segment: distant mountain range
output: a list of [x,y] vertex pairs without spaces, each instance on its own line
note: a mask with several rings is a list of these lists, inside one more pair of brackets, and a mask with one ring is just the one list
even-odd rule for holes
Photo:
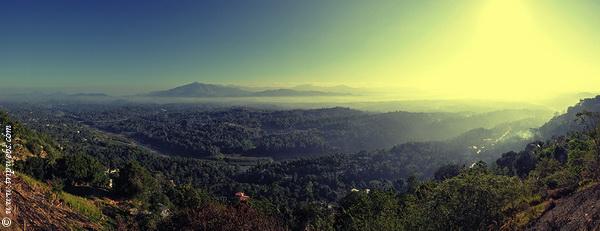
[[68,96],[77,97],[108,97],[110,96],[104,93],[77,93],[75,94],[71,94]]
[[149,93],[148,96],[163,97],[272,97],[295,96],[330,96],[349,95],[349,93],[317,91],[315,90],[277,89],[256,91],[245,90],[238,87],[195,82],[163,91],[157,91]]
[[302,84],[304,85],[299,85],[292,88],[291,87],[292,90],[303,91],[318,91],[325,92],[346,93],[354,93],[358,91],[359,89],[351,87],[345,85],[329,86],[330,87],[324,86],[317,86],[309,84]]

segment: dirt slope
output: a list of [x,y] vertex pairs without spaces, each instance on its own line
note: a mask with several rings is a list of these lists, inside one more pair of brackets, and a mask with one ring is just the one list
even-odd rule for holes
[[600,185],[596,185],[576,193],[570,196],[555,201],[555,207],[549,210],[536,221],[531,226],[530,230],[600,230]]
[[[13,215],[8,217],[13,221],[9,228],[2,230],[97,230],[101,228],[98,225],[94,224],[84,216],[74,211],[70,208],[50,190],[47,185],[30,179],[19,176],[12,176],[12,195],[10,195],[13,207]],[[4,216],[5,201],[6,195],[5,184],[0,184],[0,221]],[[4,168],[0,173],[0,178],[3,182],[5,178]]]

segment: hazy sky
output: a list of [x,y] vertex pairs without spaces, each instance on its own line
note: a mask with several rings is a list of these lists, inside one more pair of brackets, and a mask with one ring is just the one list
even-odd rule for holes
[[434,92],[442,97],[461,98],[527,99],[544,97],[563,91],[596,91],[600,83],[600,1],[524,0],[473,0],[469,1],[417,0],[412,1],[288,0],[226,0],[204,1],[197,0],[131,1],[54,0],[48,1],[15,0],[2,2],[0,6],[0,85],[7,87],[146,87],[173,86],[196,81],[200,82],[257,85],[314,83],[382,87],[413,88]]

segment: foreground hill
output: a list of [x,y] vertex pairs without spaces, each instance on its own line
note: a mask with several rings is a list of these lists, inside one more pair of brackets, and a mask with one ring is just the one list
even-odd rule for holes
[[[0,125],[13,127],[10,144],[15,148],[14,159],[11,165],[16,174],[9,175],[11,179],[11,185],[3,184],[0,199],[3,203],[10,198],[12,211],[9,230],[195,230],[285,230],[284,226],[273,218],[244,203],[222,203],[227,201],[217,200],[200,189],[196,189],[187,184],[177,184],[172,181],[165,180],[163,175],[151,172],[134,160],[122,162],[111,170],[105,167],[106,162],[99,161],[96,156],[82,153],[76,141],[62,144],[53,141],[48,135],[30,130],[20,122],[10,119],[5,113],[0,111]],[[145,159],[159,158],[137,153],[135,157]],[[129,158],[122,155],[116,155],[113,160],[123,160]],[[9,147],[4,137],[0,143],[3,148]],[[6,171],[2,168],[0,178],[5,179]],[[0,159],[3,167],[7,162],[3,155]],[[180,166],[185,166],[186,162],[180,162]],[[95,149],[102,145],[95,143]],[[193,164],[188,161],[188,167]],[[236,200],[232,194],[231,199]]]
[[533,223],[530,229],[533,230],[567,230],[571,231],[580,230],[598,230],[600,227],[600,208],[599,204],[600,200],[600,185],[594,185],[565,198],[554,201],[552,201],[552,208],[545,213]]
[[[52,191],[63,195],[67,192],[87,198],[101,211],[101,220],[92,223],[111,229],[144,230],[444,230],[520,230],[540,224],[557,224],[569,227],[560,217],[551,215],[553,210],[559,215],[571,209],[568,201],[582,202],[585,208],[594,200],[594,191],[586,190],[598,184],[600,178],[598,149],[588,130],[571,132],[568,136],[524,144],[531,133],[524,132],[535,123],[526,113],[503,111],[488,114],[408,113],[402,112],[375,114],[340,108],[313,110],[269,111],[243,108],[225,109],[205,108],[187,105],[131,105],[127,107],[106,105],[63,105],[25,105],[11,106],[11,113],[18,116],[27,127],[35,128],[36,132],[23,129],[17,132],[27,154],[17,161],[18,170],[44,182],[62,182],[64,187],[52,187]],[[288,130],[325,131],[352,131],[346,125],[362,124],[371,130],[355,130],[358,135],[371,136],[390,127],[412,132],[411,125],[434,128],[432,135],[470,122],[480,127],[442,141],[412,142],[396,145],[392,148],[333,155],[325,152],[321,157],[306,157],[292,160],[255,163],[253,167],[242,168],[237,161],[226,158],[203,159],[166,156],[129,141],[132,134],[125,132],[117,134],[100,129],[99,124],[135,124],[134,128],[152,135],[166,133],[164,143],[175,143],[174,135],[184,131],[206,132],[212,136],[199,136],[198,141],[208,140],[224,147],[239,134],[239,129],[256,128],[258,142],[265,139],[263,132],[274,131],[271,136],[283,134]],[[497,124],[497,118],[510,118],[510,122]],[[501,150],[512,150],[494,161]],[[513,143],[518,148],[510,149],[503,144]],[[570,215],[569,220],[580,219]],[[111,178],[113,186],[106,184]],[[478,160],[487,159],[487,164]]]
[[[101,224],[105,221],[100,211],[93,201],[63,192],[53,192],[48,185],[21,174],[11,177],[11,183],[12,193],[10,197],[13,209],[11,229],[14,230],[100,230]],[[6,193],[0,193],[0,201],[5,201],[6,197]],[[5,177],[5,171],[1,171],[0,176],[3,180]]]

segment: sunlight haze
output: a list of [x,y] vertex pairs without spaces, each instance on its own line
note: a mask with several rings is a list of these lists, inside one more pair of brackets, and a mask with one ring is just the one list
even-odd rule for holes
[[[591,1],[492,0],[482,1],[426,1],[377,1],[376,5],[361,1],[308,1],[301,3],[293,1],[264,1],[236,4],[218,1],[183,1],[177,5],[157,0],[147,4],[126,3],[122,5],[72,2],[60,6],[51,4],[18,2],[0,11],[5,18],[19,23],[5,27],[8,35],[0,39],[3,44],[12,44],[1,57],[0,72],[5,87],[47,88],[56,90],[89,91],[127,94],[152,90],[159,90],[195,82],[244,86],[275,87],[311,84],[326,86],[345,85],[383,94],[394,100],[421,99],[487,99],[509,101],[523,101],[548,99],[560,94],[574,94],[582,92],[594,92],[600,81],[600,69],[596,64],[600,60],[598,3]],[[120,14],[124,11],[136,12],[132,14]]]

